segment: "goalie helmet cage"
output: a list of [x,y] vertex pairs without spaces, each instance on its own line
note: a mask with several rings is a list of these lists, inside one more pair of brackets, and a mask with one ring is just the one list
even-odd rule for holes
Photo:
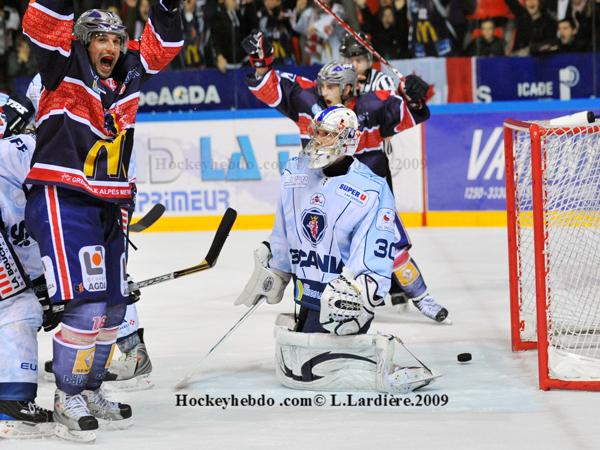
[[544,390],[553,389],[600,390],[600,126],[550,127],[544,122],[526,122],[507,120],[504,124],[508,241],[512,351],[538,348],[539,387]]

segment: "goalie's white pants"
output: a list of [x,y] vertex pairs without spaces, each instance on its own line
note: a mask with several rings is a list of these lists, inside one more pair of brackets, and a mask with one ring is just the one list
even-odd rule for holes
[[276,375],[281,384],[290,388],[299,389],[333,391],[379,391],[397,394],[404,394],[429,384],[434,378],[433,374],[421,365],[406,366],[398,363],[398,354],[402,347],[393,336],[365,334],[361,335],[339,336],[321,333],[301,333],[290,331],[287,326],[275,325],[276,351]]
[[134,333],[138,330],[139,326],[139,320],[136,305],[132,304],[127,306],[125,315],[123,321],[120,326],[118,332],[117,339],[122,339],[120,338],[126,337]]
[[42,307],[31,289],[6,300],[0,302],[0,400],[32,400],[36,397],[37,387],[38,356],[37,331],[42,323]]

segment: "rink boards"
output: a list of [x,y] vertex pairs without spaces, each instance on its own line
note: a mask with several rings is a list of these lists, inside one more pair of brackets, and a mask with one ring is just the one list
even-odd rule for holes
[[[166,205],[166,216],[153,227],[153,231],[184,231],[214,229],[220,216],[227,207],[237,208],[239,215],[237,227],[241,229],[267,229],[272,226],[274,210],[279,190],[279,175],[287,160],[297,154],[301,149],[296,125],[273,110],[240,110],[186,113],[139,114],[135,138],[138,193],[136,213],[144,213],[156,202]],[[414,128],[394,137],[392,141],[393,151],[390,161],[398,210],[407,226],[505,226],[505,190],[502,124],[507,117],[524,120],[550,118],[586,109],[599,110],[599,102],[594,100],[577,100],[566,102],[555,101],[535,102],[499,102],[491,104],[458,104],[432,107],[432,118],[423,126]]]

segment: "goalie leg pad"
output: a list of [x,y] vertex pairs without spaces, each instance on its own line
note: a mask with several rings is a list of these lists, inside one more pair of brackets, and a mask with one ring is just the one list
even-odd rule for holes
[[428,384],[434,379],[433,374],[421,365],[398,364],[401,347],[393,336],[368,334],[349,336],[339,336],[317,333],[298,333],[278,325],[275,330],[276,346],[276,375],[281,384],[289,388],[328,391],[379,391],[397,394],[405,394]]

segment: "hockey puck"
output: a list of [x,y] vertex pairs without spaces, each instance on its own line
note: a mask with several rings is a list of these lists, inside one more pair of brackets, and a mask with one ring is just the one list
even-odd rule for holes
[[457,355],[457,360],[462,363],[471,361],[472,357],[473,356],[469,353],[462,353]]

